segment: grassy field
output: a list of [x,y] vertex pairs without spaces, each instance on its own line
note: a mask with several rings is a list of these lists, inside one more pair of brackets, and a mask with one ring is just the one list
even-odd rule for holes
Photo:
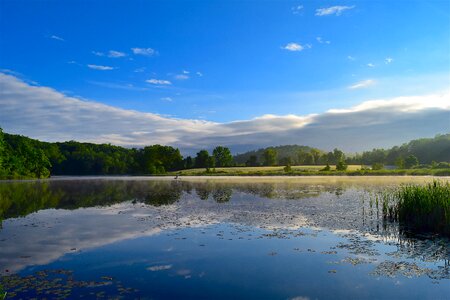
[[[277,172],[284,173],[284,166],[262,166],[260,167],[231,167],[215,168],[214,171],[212,169],[212,173],[240,174],[260,172]],[[326,165],[304,165],[300,166],[292,166],[292,171],[318,171],[324,168]],[[201,174],[206,172],[206,168],[200,168],[198,169],[192,169],[182,170],[176,173],[183,175],[188,174],[190,175],[195,174]],[[349,165],[347,170],[352,171],[361,169],[361,165]],[[335,170],[335,166],[330,164],[331,170]]]
[[337,171],[333,164],[330,171],[320,171],[326,166],[320,165],[306,165],[304,166],[292,166],[291,171],[287,172],[284,170],[284,166],[262,167],[230,167],[210,169],[209,173],[205,168],[183,170],[169,173],[168,175],[193,176],[200,176],[204,175],[217,176],[265,176],[288,175],[308,176],[315,175],[346,175],[350,176],[367,175],[423,175],[446,176],[450,176],[450,169],[418,169],[396,170],[361,170],[361,165],[349,165],[346,171]]

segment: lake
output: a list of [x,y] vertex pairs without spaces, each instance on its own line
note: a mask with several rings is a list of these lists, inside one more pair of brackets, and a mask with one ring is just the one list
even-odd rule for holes
[[394,298],[443,299],[450,296],[450,239],[438,235],[416,234],[382,217],[381,204],[376,201],[376,194],[405,183],[424,183],[433,180],[427,177],[346,177],[207,178],[203,177],[183,178],[119,177],[63,177],[40,181],[0,181],[0,283],[8,298],[45,298],[192,299],[297,299],[390,299]]

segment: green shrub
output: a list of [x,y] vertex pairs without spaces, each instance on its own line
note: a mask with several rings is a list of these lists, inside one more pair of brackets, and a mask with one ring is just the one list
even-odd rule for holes
[[339,171],[345,171],[347,168],[348,167],[342,159],[341,161],[339,161],[336,165],[336,170]]
[[330,171],[331,169],[330,165],[327,163],[327,165],[322,169],[319,171]]
[[372,166],[372,170],[380,170],[384,169],[384,167],[383,163],[374,163]]

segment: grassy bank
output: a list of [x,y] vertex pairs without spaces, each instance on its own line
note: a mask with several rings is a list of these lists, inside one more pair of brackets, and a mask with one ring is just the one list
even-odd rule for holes
[[422,231],[439,233],[450,236],[450,183],[436,180],[425,185],[405,185],[390,193],[384,193],[382,202],[383,206],[383,214],[385,218],[397,221],[415,231]]
[[349,165],[346,171],[336,171],[335,166],[331,166],[331,171],[323,171],[325,166],[317,166],[292,166],[290,171],[286,172],[283,166],[269,167],[239,167],[217,168],[208,170],[206,169],[191,169],[168,173],[169,175],[192,176],[266,176],[281,176],[285,175],[292,176],[377,176],[388,175],[397,176],[410,175],[423,176],[427,175],[436,176],[450,176],[450,169],[415,169],[389,170],[385,169],[379,170],[361,169],[361,165]]

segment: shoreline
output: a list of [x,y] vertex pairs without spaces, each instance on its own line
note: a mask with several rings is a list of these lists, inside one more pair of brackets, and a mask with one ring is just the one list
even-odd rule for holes
[[0,183],[15,182],[32,182],[65,181],[88,180],[125,180],[129,181],[136,180],[146,180],[150,181],[157,180],[169,181],[198,180],[259,180],[271,179],[280,180],[297,180],[301,181],[303,180],[332,179],[336,180],[347,179],[352,179],[359,180],[364,178],[379,179],[389,178],[402,179],[433,179],[433,178],[450,181],[450,176],[422,175],[398,175],[392,174],[394,175],[304,175],[227,175],[179,175],[177,179],[174,175],[143,175],[139,176],[125,175],[119,175],[115,176],[107,175],[93,175],[53,176],[48,178],[22,179],[0,179]]

